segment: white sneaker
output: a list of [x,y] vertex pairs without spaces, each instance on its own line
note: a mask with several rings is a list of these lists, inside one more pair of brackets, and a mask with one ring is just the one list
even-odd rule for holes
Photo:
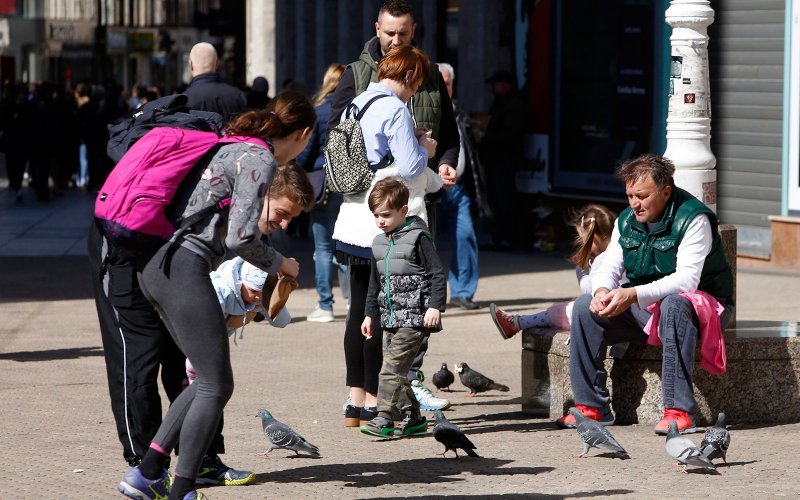
[[332,310],[324,310],[319,307],[317,307],[312,313],[307,316],[307,320],[313,322],[319,322],[323,323],[330,322],[334,321],[334,316]]
[[433,396],[429,389],[424,386],[419,380],[413,380],[411,383],[415,396],[420,405],[420,409],[429,411],[442,410],[447,409],[450,405],[450,401],[446,399],[437,398]]
[[346,407],[350,405],[352,400],[351,398],[351,394],[349,392],[344,402],[342,409],[342,414],[345,415],[346,413]]

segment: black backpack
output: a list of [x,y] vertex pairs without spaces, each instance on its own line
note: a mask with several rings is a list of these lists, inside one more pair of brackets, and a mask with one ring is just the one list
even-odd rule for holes
[[188,97],[182,94],[174,94],[147,103],[138,109],[116,120],[108,125],[109,139],[107,146],[107,154],[116,164],[133,144],[153,128],[163,126],[221,134],[224,126],[223,117],[218,113],[206,111],[193,110],[187,109]]

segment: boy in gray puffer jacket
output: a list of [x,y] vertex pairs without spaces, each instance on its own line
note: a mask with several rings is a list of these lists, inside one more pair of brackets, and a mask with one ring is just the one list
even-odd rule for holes
[[[369,339],[373,334],[372,319],[380,316],[383,332],[383,363],[379,378],[377,416],[361,428],[361,432],[381,437],[400,437],[427,432],[427,420],[419,414],[419,405],[406,375],[422,341],[432,332],[441,330],[441,313],[445,310],[446,288],[444,272],[427,226],[418,216],[407,217],[409,192],[403,183],[392,177],[377,182],[368,197],[369,208],[374,215],[376,224],[384,233],[375,237],[372,246],[373,256],[371,278],[367,297],[366,314],[361,327],[363,335]],[[395,429],[393,417],[398,411],[405,414],[403,421]]]

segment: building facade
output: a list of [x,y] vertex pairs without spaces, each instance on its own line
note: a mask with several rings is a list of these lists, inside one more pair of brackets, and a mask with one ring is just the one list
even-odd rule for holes
[[[610,0],[598,3],[575,0],[409,0],[417,22],[416,43],[435,61],[452,63],[456,70],[456,96],[462,109],[479,116],[486,113],[493,97],[485,79],[498,69],[512,70],[526,99],[526,154],[517,171],[519,197],[625,202],[623,188],[612,174],[619,161],[644,152],[664,153],[667,104],[671,90],[670,29],[663,18],[670,0]],[[187,59],[190,47],[199,40],[212,41],[221,52],[223,76],[242,87],[258,75],[268,76],[273,95],[289,80],[313,93],[329,63],[355,61],[365,41],[374,36],[379,0],[0,0],[0,75],[4,79],[31,81],[115,80],[123,85],[156,84],[168,91],[188,82]],[[722,222],[737,225],[740,254],[770,257],[776,237],[775,217],[783,223],[800,213],[800,48],[800,0],[710,0],[716,18],[708,30],[711,98],[711,146],[717,161],[717,211]]]
[[221,70],[230,80],[244,82],[244,44],[236,35],[244,30],[244,0],[54,0],[0,0],[0,77],[4,80],[30,82],[45,80],[73,86],[80,81],[100,83],[112,81],[127,89],[135,85],[156,85],[168,92],[188,83],[191,78],[188,72],[188,51],[200,40],[209,41],[218,47],[223,62]]

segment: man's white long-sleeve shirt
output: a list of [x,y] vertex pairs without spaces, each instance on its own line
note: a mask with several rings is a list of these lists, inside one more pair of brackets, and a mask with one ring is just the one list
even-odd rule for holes
[[[638,305],[643,309],[671,294],[696,291],[702,273],[704,262],[710,251],[713,241],[710,222],[706,214],[700,214],[691,221],[677,249],[676,271],[666,276],[647,284],[636,286]],[[620,287],[620,281],[625,272],[622,247],[619,242],[618,218],[615,222],[610,242],[605,252],[605,256],[596,273],[592,278],[593,294],[600,288],[614,289]],[[648,230],[654,229],[659,223],[647,223]]]

